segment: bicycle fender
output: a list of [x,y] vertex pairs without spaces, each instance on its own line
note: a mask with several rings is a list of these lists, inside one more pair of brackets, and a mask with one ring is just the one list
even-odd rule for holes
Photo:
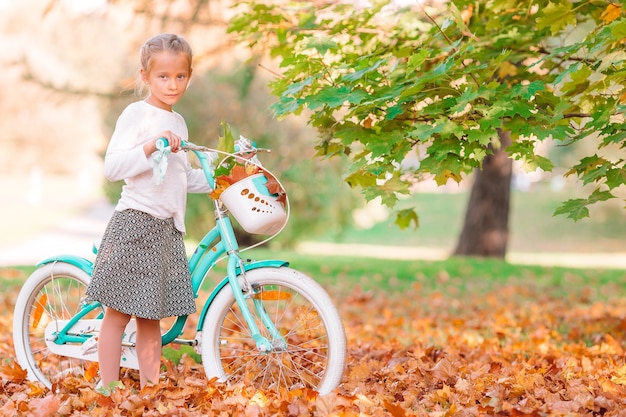
[[[228,277],[225,277],[213,290],[204,305],[198,321],[197,331],[201,331],[203,326],[206,315],[211,304],[216,296],[224,286],[228,285]],[[263,260],[261,261],[257,261],[245,264],[243,269],[246,271],[265,267],[276,268],[284,267],[289,265],[289,261],[277,260]],[[238,266],[235,272],[240,273],[240,269]]]
[[37,267],[52,263],[58,262],[62,262],[70,264],[75,266],[81,269],[85,272],[91,276],[93,271],[93,262],[85,258],[73,255],[60,255],[51,257],[37,263]]

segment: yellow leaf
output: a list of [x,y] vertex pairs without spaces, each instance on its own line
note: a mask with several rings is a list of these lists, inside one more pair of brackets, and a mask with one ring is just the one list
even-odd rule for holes
[[461,16],[465,24],[468,25],[471,19],[473,12],[474,7],[471,3],[468,7],[461,12]]
[[602,20],[603,20],[607,23],[609,23],[617,19],[620,15],[622,11],[622,6],[618,4],[614,3],[610,3],[600,16]]
[[623,355],[624,353],[624,349],[619,341],[617,341],[614,337],[607,333],[605,336],[605,342],[607,346],[607,350],[613,354],[619,355]]
[[619,385],[626,385],[626,365],[623,366],[619,368],[618,368],[613,371],[614,375],[611,377],[611,381]]
[[268,404],[268,399],[262,392],[258,391],[257,391],[249,401],[250,403],[255,404],[256,404],[262,407],[266,407]]
[[171,411],[171,406],[170,408],[168,403],[168,405],[164,405],[163,403],[159,403],[157,406],[157,410],[160,414],[164,415]]
[[509,62],[505,60],[500,66],[498,73],[498,78],[503,79],[508,76],[513,76],[517,75],[517,67]]
[[47,294],[43,294],[37,302],[36,306],[33,313],[33,321],[32,325],[33,329],[38,327],[46,305],[47,303]]
[[30,390],[29,396],[32,397],[39,397],[43,395],[44,393],[43,385],[39,383],[32,382],[30,381],[25,382],[28,386]]
[[259,170],[257,166],[252,164],[248,164],[246,165],[245,166],[245,173],[249,176],[253,175],[258,173]]
[[84,373],[84,379],[88,381],[89,381],[93,378],[98,374],[99,368],[98,362],[92,362],[87,366],[86,367]]
[[253,298],[259,300],[266,300],[271,301],[292,299],[292,294],[288,292],[284,291],[272,290],[267,290],[253,295]]

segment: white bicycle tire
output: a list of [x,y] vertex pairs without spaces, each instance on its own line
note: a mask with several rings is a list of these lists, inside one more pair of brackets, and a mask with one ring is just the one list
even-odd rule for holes
[[[277,268],[263,267],[246,272],[247,281],[252,285],[277,285],[285,288],[294,291],[294,297],[302,297],[302,302],[310,303],[314,312],[311,316],[318,316],[324,327],[327,339],[327,359],[324,365],[323,374],[315,386],[309,387],[317,391],[321,394],[325,394],[335,389],[339,384],[344,372],[346,357],[346,341],[344,329],[338,312],[327,292],[316,282],[311,278],[300,272],[286,267]],[[230,381],[223,367],[220,349],[226,339],[222,339],[221,332],[225,317],[230,314],[231,306],[236,305],[231,286],[227,284],[216,296],[209,308],[202,329],[202,359],[207,378],[217,377],[219,381]],[[248,353],[254,353],[251,349],[247,348]],[[234,380],[241,380],[241,374]],[[240,286],[244,280],[240,278]],[[274,363],[286,361],[283,359]],[[246,327],[243,322],[241,328]],[[253,360],[247,359],[247,363]],[[293,330],[287,329],[288,333]]]
[[[78,290],[84,292],[91,279],[90,275],[78,267],[64,262],[53,262],[45,265],[35,270],[24,283],[15,302],[13,322],[13,342],[18,364],[27,371],[28,379],[32,381],[38,381],[51,389],[53,382],[41,370],[34,355],[31,343],[32,332],[30,328],[31,322],[31,314],[34,303],[38,302],[36,298],[42,289],[60,277],[75,280]],[[81,290],[78,285],[84,285]]]

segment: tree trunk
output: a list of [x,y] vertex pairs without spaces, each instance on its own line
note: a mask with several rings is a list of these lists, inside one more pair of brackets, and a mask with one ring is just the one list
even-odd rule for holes
[[469,201],[467,206],[463,228],[456,248],[454,252],[454,256],[472,256],[502,258],[506,255],[509,231],[508,227],[510,200],[510,187],[512,175],[512,161],[508,156],[506,149],[511,143],[510,133],[498,130],[501,145],[497,150],[490,146],[494,153],[489,155],[484,158],[482,169],[476,171]]

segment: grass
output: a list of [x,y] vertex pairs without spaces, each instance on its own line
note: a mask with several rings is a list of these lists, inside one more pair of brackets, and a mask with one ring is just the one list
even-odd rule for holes
[[[534,265],[515,265],[499,259],[467,258],[454,258],[438,261],[416,260],[385,260],[362,257],[324,256],[314,256],[288,251],[275,251],[267,249],[255,249],[245,253],[249,257],[255,259],[282,259],[290,261],[290,266],[309,275],[331,291],[349,292],[357,286],[366,291],[375,290],[390,292],[401,292],[409,287],[419,286],[425,291],[438,291],[444,288],[454,288],[455,292],[479,291],[510,283],[534,282],[533,284],[567,291],[567,288],[593,285],[600,289],[608,285],[617,285],[626,291],[626,270],[616,269],[595,269],[556,267],[549,267]],[[33,270],[34,266],[17,266],[8,268],[0,268],[0,285],[3,290],[20,285]],[[218,267],[212,273],[202,289],[207,291],[225,275],[224,267]]]
[[[509,252],[626,252],[626,245],[623,238],[626,234],[626,212],[619,202],[605,203],[591,208],[591,217],[576,222],[563,216],[552,216],[557,207],[566,200],[575,197],[564,192],[554,192],[546,184],[538,186],[531,192],[513,191],[511,198]],[[419,228],[401,230],[394,224],[393,217],[368,229],[350,229],[339,236],[330,233],[319,236],[317,240],[332,242],[374,244],[385,242],[392,245],[433,247],[453,249],[460,234],[469,193],[465,191],[445,193],[435,193],[421,192],[399,203],[398,208],[414,206],[419,214]]]
[[[324,256],[312,256],[289,251],[278,252],[265,249],[255,249],[246,254],[255,259],[271,258],[288,260],[291,267],[307,273],[331,292],[347,293],[358,287],[365,291],[374,291],[378,290],[393,293],[401,293],[410,287],[419,287],[423,292],[450,291],[460,296],[468,292],[485,292],[497,287],[510,284],[532,284],[565,293],[572,287],[595,287],[599,300],[608,295],[615,296],[614,290],[626,294],[626,270],[612,269],[549,267],[534,265],[518,265],[497,259],[471,258],[454,258],[438,261],[416,260],[385,260],[362,257]],[[611,291],[611,295],[604,292]]]

